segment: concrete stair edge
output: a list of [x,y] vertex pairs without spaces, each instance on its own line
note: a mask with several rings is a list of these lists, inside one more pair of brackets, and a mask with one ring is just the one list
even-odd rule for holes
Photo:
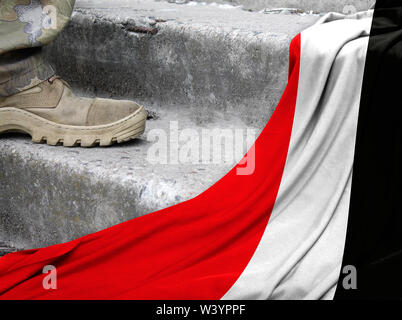
[[[187,16],[174,18],[157,10],[166,21],[158,23],[158,34],[127,31],[132,26],[150,28],[153,22],[146,11],[131,11],[123,20],[112,12],[89,9],[76,11],[71,23],[54,44],[47,48],[47,54],[55,64],[59,73],[73,84],[74,88],[90,95],[95,94],[114,97],[129,98],[144,102],[162,114],[161,119],[150,123],[150,129],[161,128],[168,130],[169,121],[178,120],[187,127],[227,126],[262,129],[275,108],[286,82],[288,45],[293,35],[315,22],[317,17],[285,17],[285,22],[294,21],[295,25],[276,29],[281,19],[276,15],[267,20],[268,26],[260,26],[267,17],[241,11],[226,19],[223,24],[210,25],[210,21],[192,22],[191,11],[185,8]],[[130,144],[105,150],[62,149],[43,145],[35,145],[22,136],[0,137],[0,193],[4,195],[0,201],[0,240],[16,248],[31,248],[68,241],[150,212],[188,199],[200,193],[229,171],[233,164],[216,166],[142,166],[149,144],[144,137]],[[248,25],[236,22],[238,17],[257,17],[249,32]],[[229,120],[220,122],[219,117],[225,120],[228,115],[241,120]],[[205,11],[199,20],[204,20],[209,11]],[[105,33],[112,42],[106,42]],[[184,109],[188,114],[181,115]]]

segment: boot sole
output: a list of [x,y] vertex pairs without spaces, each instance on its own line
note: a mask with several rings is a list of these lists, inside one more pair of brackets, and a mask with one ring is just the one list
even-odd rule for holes
[[45,142],[49,145],[62,145],[66,147],[74,147],[79,146],[84,147],[105,146],[109,146],[115,143],[122,143],[136,138],[144,132],[147,114],[144,108],[140,107],[136,112],[118,121],[109,124],[96,126],[75,126],[59,124],[43,118],[24,110],[15,108],[0,108],[0,133],[11,132],[23,132],[29,134],[32,138],[32,142],[41,143]]

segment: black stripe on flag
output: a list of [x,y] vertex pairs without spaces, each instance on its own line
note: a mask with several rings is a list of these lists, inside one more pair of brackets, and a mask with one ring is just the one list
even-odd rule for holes
[[[402,299],[402,80],[402,0],[383,0],[376,3],[366,62],[358,124],[348,226],[342,267],[335,299]],[[347,266],[355,267],[356,279],[351,278],[353,269]]]

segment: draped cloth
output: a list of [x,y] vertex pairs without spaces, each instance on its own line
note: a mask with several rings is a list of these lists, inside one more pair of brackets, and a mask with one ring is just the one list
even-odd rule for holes
[[[295,37],[290,46],[288,85],[273,115],[252,148],[255,159],[246,155],[245,161],[255,160],[255,168],[252,173],[242,174],[244,162],[238,165],[212,187],[192,200],[118,225],[64,244],[9,254],[0,259],[0,299],[266,299],[333,299],[340,279],[348,225],[360,104],[373,12],[373,10],[352,15],[328,14],[316,24]],[[54,265],[57,271],[57,290],[44,290],[42,283],[45,276],[42,272],[45,265]]]

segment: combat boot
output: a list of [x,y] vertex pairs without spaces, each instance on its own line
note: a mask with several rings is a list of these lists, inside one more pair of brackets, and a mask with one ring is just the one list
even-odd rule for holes
[[147,113],[143,107],[132,101],[95,98],[85,98],[75,96],[67,83],[58,77],[54,76],[36,86],[8,97],[0,97],[0,133],[9,132],[21,132],[28,133],[34,142],[46,142],[50,145],[79,146],[85,147],[100,146],[108,146],[115,142],[119,143],[136,138],[144,132]]

